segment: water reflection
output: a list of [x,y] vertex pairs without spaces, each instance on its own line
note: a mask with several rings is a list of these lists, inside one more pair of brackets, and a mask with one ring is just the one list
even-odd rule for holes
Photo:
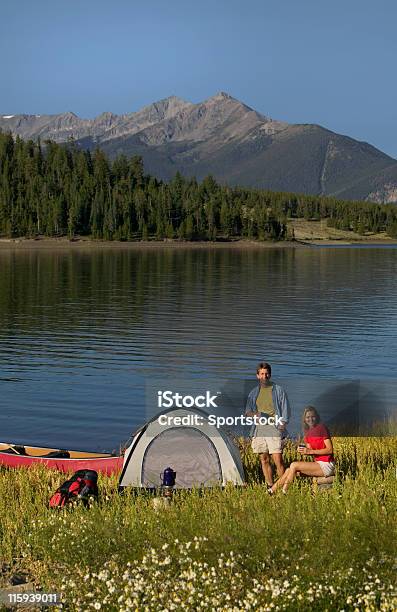
[[254,375],[256,360],[266,358],[274,365],[274,377],[288,380],[288,376],[306,375],[332,378],[397,377],[397,360],[395,354],[397,330],[396,250],[381,249],[237,249],[203,248],[139,250],[98,249],[62,251],[0,251],[0,410],[1,439],[49,443],[106,449],[114,446],[144,419],[144,384],[148,377],[165,376],[246,378]]

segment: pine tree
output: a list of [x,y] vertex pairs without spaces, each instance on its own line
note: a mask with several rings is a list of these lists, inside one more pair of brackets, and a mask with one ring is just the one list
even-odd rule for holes
[[308,219],[327,219],[327,225],[349,231],[352,227],[357,233],[385,231],[394,235],[397,222],[397,207],[392,205],[380,205],[368,202],[347,202],[333,198],[298,195],[237,187],[231,188],[218,185],[212,176],[206,177],[200,184],[194,179],[186,179],[179,173],[167,184],[144,174],[142,158],[138,156],[129,159],[120,155],[112,163],[100,149],[93,152],[79,150],[73,141],[60,145],[50,141],[41,142],[25,141],[18,137],[14,139],[11,134],[0,133],[0,234],[6,236],[41,234],[51,236],[86,234],[97,238],[130,240],[155,236],[159,239],[177,236],[185,240],[201,239],[216,240],[219,235],[276,240],[288,238],[291,234],[287,229],[287,217],[304,217]]

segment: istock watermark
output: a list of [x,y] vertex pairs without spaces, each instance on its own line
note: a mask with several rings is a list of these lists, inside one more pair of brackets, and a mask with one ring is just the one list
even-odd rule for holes
[[208,425],[214,426],[218,429],[225,426],[232,426],[236,427],[241,426],[273,426],[277,428],[283,424],[282,418],[278,416],[247,416],[243,415],[235,416],[222,416],[210,414],[206,417],[196,414],[176,415],[162,414],[157,417],[158,425],[168,427],[172,426],[176,427],[181,426],[198,427]]
[[[212,377],[205,376],[200,372],[193,378],[148,377],[145,383],[144,405],[145,413],[140,422],[155,422],[159,429],[181,425],[188,427],[203,428],[208,435],[219,435],[219,429],[226,426],[236,436],[254,436],[254,427],[260,428],[260,435],[271,435],[270,428],[284,431],[285,436],[297,436],[302,434],[301,417],[305,406],[314,406],[320,415],[322,421],[329,429],[333,436],[346,437],[391,436],[396,435],[397,380],[359,379],[328,379],[316,376],[289,376],[285,379],[272,381],[276,390],[279,384],[288,394],[290,410],[287,432],[281,425],[277,400],[274,409],[252,416],[252,405],[248,406],[248,396],[259,386],[254,370],[250,379]],[[273,405],[275,400],[272,393]]]
[[200,394],[195,396],[191,395],[184,395],[178,392],[174,392],[170,390],[164,391],[157,391],[158,399],[158,403],[157,401],[158,408],[170,408],[174,407],[181,408],[190,408],[194,407],[201,408],[218,408],[216,401],[221,394],[219,391],[214,395],[207,389],[204,394]]

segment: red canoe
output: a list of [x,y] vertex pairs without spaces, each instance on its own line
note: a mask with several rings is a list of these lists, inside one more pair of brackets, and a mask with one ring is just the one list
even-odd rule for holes
[[34,465],[41,464],[53,469],[63,472],[74,472],[81,469],[91,469],[108,475],[120,472],[123,464],[123,455],[116,455],[77,451],[67,451],[49,448],[14,445],[5,443],[0,443],[0,464],[9,467],[28,467]]

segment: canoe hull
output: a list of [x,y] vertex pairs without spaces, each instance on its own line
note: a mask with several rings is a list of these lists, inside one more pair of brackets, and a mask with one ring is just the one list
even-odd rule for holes
[[107,456],[103,457],[97,456],[73,458],[52,458],[36,456],[18,455],[12,453],[2,452],[0,455],[0,465],[13,468],[22,467],[31,467],[35,465],[42,465],[48,468],[63,472],[74,472],[81,469],[91,469],[104,474],[109,475],[117,473],[121,471],[123,463],[123,456]]

